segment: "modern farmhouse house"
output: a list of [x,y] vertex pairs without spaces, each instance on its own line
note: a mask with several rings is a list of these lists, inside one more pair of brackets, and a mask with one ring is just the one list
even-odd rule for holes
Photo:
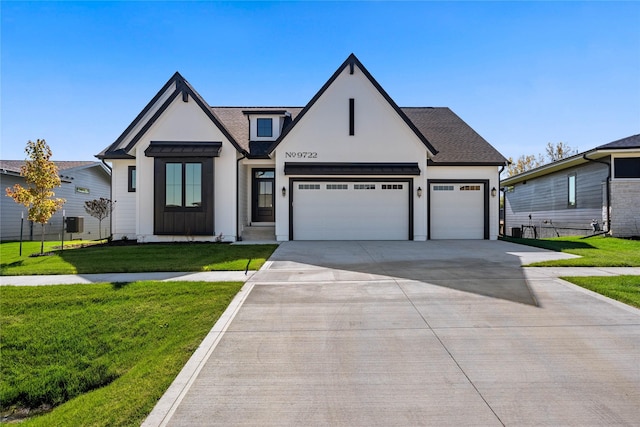
[[162,88],[115,142],[96,156],[113,164],[112,192],[118,204],[113,217],[114,238],[134,238],[141,242],[195,240],[251,240],[258,236],[273,240],[415,240],[438,239],[496,239],[498,234],[499,198],[499,173],[507,160],[448,108],[400,108],[354,55],[350,55],[305,107],[211,107],[178,72]]
[[583,235],[603,231],[618,237],[640,236],[640,134],[638,134],[602,145],[580,154],[554,162],[506,179],[502,183],[505,194],[505,232],[509,235],[523,235],[527,237],[554,237],[558,235]]

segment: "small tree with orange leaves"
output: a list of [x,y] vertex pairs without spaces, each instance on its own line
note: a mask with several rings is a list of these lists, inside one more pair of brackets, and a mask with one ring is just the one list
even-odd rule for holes
[[16,203],[24,205],[28,210],[28,219],[41,224],[42,228],[41,247],[41,254],[44,254],[44,244],[45,226],[56,211],[64,205],[66,199],[55,198],[54,188],[62,186],[56,165],[50,160],[52,152],[45,140],[38,139],[36,142],[28,141],[25,151],[29,159],[21,169],[21,174],[25,179],[27,187],[23,187],[19,184],[6,188],[6,192],[9,197],[13,198]]

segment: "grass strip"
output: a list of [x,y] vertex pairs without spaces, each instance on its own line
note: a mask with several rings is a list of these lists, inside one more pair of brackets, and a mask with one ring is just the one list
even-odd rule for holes
[[587,239],[574,236],[546,239],[527,239],[507,237],[500,238],[506,241],[581,256],[577,258],[538,262],[530,264],[527,266],[544,267],[640,267],[640,241],[600,236],[591,237]]
[[93,273],[143,272],[206,271],[243,271],[247,267],[252,270],[258,270],[276,249],[278,245],[237,245],[206,243],[136,244],[123,246],[99,245],[54,251],[50,256],[28,257],[30,253],[39,252],[39,242],[31,242],[23,248],[23,257],[19,256],[19,242],[0,243],[0,275],[86,274]]
[[28,409],[54,407],[51,412],[28,420],[23,424],[28,426],[75,425],[109,426],[139,425],[148,414],[241,287],[243,283],[175,282],[136,282],[124,283],[38,287],[0,287],[0,350],[2,354],[0,369],[0,399],[3,415]]
[[584,288],[640,309],[640,276],[627,276],[600,276],[578,277],[562,277],[562,279],[570,282]]

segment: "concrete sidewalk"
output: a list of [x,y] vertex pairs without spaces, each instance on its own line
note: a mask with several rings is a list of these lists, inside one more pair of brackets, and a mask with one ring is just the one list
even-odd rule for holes
[[551,270],[520,268],[531,259],[553,258],[555,253],[502,242],[472,241],[446,242],[289,242],[282,244],[262,269],[253,275],[145,421],[145,426],[244,425],[356,425],[377,426],[436,425],[603,425],[634,425],[640,417],[640,311],[557,279],[553,274],[567,275],[640,274],[637,269],[563,269]]
[[248,271],[246,274],[242,271],[213,271],[211,272],[159,272],[137,273],[116,273],[94,274],[72,275],[45,275],[23,276],[0,276],[0,285],[31,286],[38,286],[68,284],[79,284],[148,281],[196,281],[219,282],[225,281],[246,282],[256,271]]

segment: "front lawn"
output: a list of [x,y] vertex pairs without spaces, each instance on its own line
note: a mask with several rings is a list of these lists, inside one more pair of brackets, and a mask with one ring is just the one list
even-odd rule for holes
[[608,276],[604,277],[599,276],[595,277],[562,277],[562,279],[621,302],[640,308],[640,276]]
[[640,241],[599,236],[586,239],[579,237],[565,237],[545,239],[528,239],[505,237],[501,238],[506,241],[568,253],[581,256],[578,258],[539,262],[528,265],[538,267],[640,267]]
[[0,286],[0,403],[3,415],[39,408],[45,412],[53,406],[53,411],[29,420],[23,425],[50,426],[94,425],[99,426],[140,425],[241,287],[241,283],[173,282],[124,283],[35,287]]
[[23,256],[19,257],[19,242],[0,243],[0,275],[74,274],[135,272],[207,271],[242,271],[246,269],[255,270],[260,268],[278,246],[276,245],[237,245],[206,243],[136,244],[121,246],[113,246],[107,244],[53,251],[49,256],[28,257],[32,253],[40,253],[40,242],[23,242]]

